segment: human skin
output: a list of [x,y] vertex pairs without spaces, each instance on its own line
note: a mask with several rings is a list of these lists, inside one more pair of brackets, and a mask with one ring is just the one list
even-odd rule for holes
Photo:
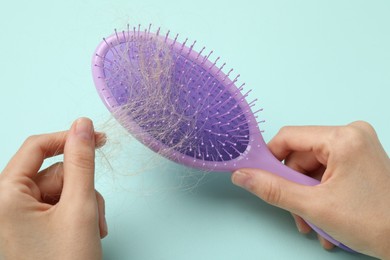
[[[101,239],[107,235],[107,226],[104,214],[104,198],[94,189],[94,168],[95,148],[103,145],[105,141],[104,134],[94,132],[92,123],[89,119],[81,118],[73,123],[70,131],[34,136],[27,139],[5,168],[0,176],[0,259],[102,259]],[[42,171],[38,172],[45,158],[64,153],[64,162],[56,164]]]
[[[390,159],[382,147],[375,131],[372,126],[365,122],[359,121],[346,126],[332,127],[311,126],[293,127],[284,127],[268,144],[270,150],[276,157],[290,167],[302,173],[313,177],[321,181],[320,185],[312,186],[305,186],[291,182],[268,172],[257,169],[241,169],[233,173],[232,178],[233,183],[246,189],[265,201],[271,204],[292,212],[300,233],[308,233],[312,229],[302,220],[304,219],[316,225],[336,239],[356,251],[382,259],[390,259]],[[324,248],[331,249],[333,245],[320,236],[320,241]]]

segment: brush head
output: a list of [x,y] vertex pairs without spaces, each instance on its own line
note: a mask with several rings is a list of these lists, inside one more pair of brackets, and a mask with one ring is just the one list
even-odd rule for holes
[[239,88],[235,85],[238,76],[233,80],[229,79],[230,71],[226,74],[222,72],[224,64],[219,69],[216,65],[219,58],[213,63],[209,61],[210,54],[206,56],[202,55],[204,48],[198,53],[193,49],[195,42],[190,47],[186,46],[187,39],[184,43],[177,43],[177,37],[173,40],[168,37],[169,32],[164,36],[159,35],[159,31],[154,34],[149,31],[142,32],[138,29],[116,32],[100,44],[93,59],[93,76],[99,93],[108,108],[122,125],[139,140],[154,150],[171,159],[190,166],[205,169],[215,169],[221,163],[226,164],[238,160],[247,150],[250,145],[254,130],[261,136],[257,123],[251,109],[253,103],[249,104],[245,101],[246,94],[241,93],[243,85]]

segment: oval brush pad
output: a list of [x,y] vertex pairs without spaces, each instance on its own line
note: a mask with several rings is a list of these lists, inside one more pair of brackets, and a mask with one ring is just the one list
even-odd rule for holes
[[[173,39],[169,38],[169,32],[165,35],[160,35],[160,29],[153,33],[149,29],[141,31],[139,26],[131,30],[128,26],[127,31],[117,32],[102,41],[96,50],[92,63],[93,77],[98,93],[109,110],[122,126],[140,141],[156,152],[181,164],[208,171],[232,171],[242,168],[259,168],[276,174],[291,181],[305,185],[318,185],[318,181],[287,167],[275,158],[268,149],[262,137],[255,114],[261,110],[251,113],[256,100],[249,103],[245,100],[251,90],[242,95],[244,84],[239,87],[235,86],[239,75],[230,80],[231,69],[226,75],[223,71],[225,64],[217,67],[218,58],[213,62],[209,61],[212,51],[207,55],[203,55],[205,47],[198,52],[193,49],[196,42],[187,47],[187,38],[182,44],[177,41],[178,35]],[[334,239],[315,225],[308,223],[315,231],[332,243],[348,251],[353,251],[346,246]]]

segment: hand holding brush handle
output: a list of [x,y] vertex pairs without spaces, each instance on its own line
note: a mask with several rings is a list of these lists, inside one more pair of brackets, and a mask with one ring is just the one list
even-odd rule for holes
[[[187,39],[181,43],[178,35],[170,39],[170,30],[163,36],[159,28],[154,34],[150,26],[143,31],[140,25],[131,29],[129,25],[127,30],[118,31],[102,41],[98,46],[92,60],[92,74],[97,91],[108,109],[122,126],[132,135],[152,150],[180,164],[207,171],[220,172],[231,172],[244,168],[255,168],[272,173],[298,185],[316,186],[321,183],[315,179],[300,173],[286,166],[275,158],[265,144],[258,124],[265,120],[258,121],[258,113],[263,109],[255,109],[257,98],[249,102],[246,100],[251,90],[245,90],[245,84],[237,85],[239,74],[235,77],[231,77],[233,69],[225,71],[225,63],[218,65],[219,57],[213,62],[211,58],[213,51],[204,55],[205,46],[198,52],[195,46],[196,40],[189,46]],[[352,251],[351,249],[311,222],[306,222],[310,227],[331,243],[347,251]]]
[[[383,259],[390,259],[390,159],[382,147],[374,130],[367,122],[355,122],[346,126],[338,127],[320,127],[314,126],[292,127],[285,127],[269,142],[268,147],[278,160],[284,161],[287,166],[321,181],[320,185],[312,186],[306,186],[295,183],[263,170],[245,168],[234,172],[232,176],[233,183],[248,190],[267,202],[271,204],[289,211],[293,214],[299,231],[307,234],[311,229],[304,219],[322,229],[336,239],[354,250]],[[331,249],[334,245],[323,238],[318,236],[324,248]]]

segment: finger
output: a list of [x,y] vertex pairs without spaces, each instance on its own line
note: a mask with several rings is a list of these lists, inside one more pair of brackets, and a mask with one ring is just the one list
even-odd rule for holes
[[102,195],[97,191],[96,192],[95,190],[97,203],[98,205],[99,223],[100,237],[103,238],[107,236],[108,232],[108,228],[105,216],[105,201]]
[[[18,175],[26,176],[32,178],[36,175],[42,164],[44,159],[64,153],[63,152],[64,146],[68,135],[68,131],[63,131],[54,133],[31,136],[26,140],[18,151],[13,157],[7,165],[3,171],[6,175],[10,173]],[[106,137],[104,133],[96,133],[97,147],[103,146],[106,141]]]
[[4,171],[7,174],[12,172],[12,174],[26,176],[32,178],[36,175],[44,160],[45,159],[62,153],[67,136],[67,132],[58,132],[49,134],[37,135],[29,137],[10,161],[6,167]]
[[95,195],[94,183],[95,151],[95,142],[93,125],[91,120],[86,118],[80,118],[74,122],[68,134],[68,138],[64,148],[64,184],[62,197],[66,200],[70,198],[73,202],[76,198],[80,203],[80,200],[93,198]]
[[293,213],[290,214],[293,216],[293,217],[297,227],[298,231],[303,234],[308,234],[312,230],[310,226],[299,216]]
[[324,238],[322,236],[318,235],[318,238],[320,243],[324,249],[329,250],[333,249],[336,246]]
[[331,135],[332,131],[330,131],[336,127],[318,126],[300,126],[296,127],[283,127],[275,137],[269,142],[268,146],[272,153],[280,160],[285,159],[290,153],[294,151],[305,152],[314,152],[318,159],[322,164],[326,163],[328,155],[328,140]]
[[322,180],[321,179],[326,168],[325,166],[320,163],[314,153],[310,152],[293,152],[288,155],[284,161],[285,164],[289,167],[299,172],[307,175],[315,179],[320,180]]
[[62,191],[63,183],[63,162],[58,163],[54,164],[47,168],[39,172],[37,176],[34,179],[34,180],[38,187],[41,193],[42,201],[51,204],[57,203],[60,197]]
[[95,141],[95,148],[100,148],[104,146],[106,144],[107,138],[106,134],[101,132],[95,132],[95,137],[94,135]]
[[306,209],[310,207],[310,202],[312,197],[313,187],[301,185],[287,180],[276,175],[259,169],[241,169],[233,173],[232,178],[232,182],[237,185],[248,190],[249,191],[270,204],[284,209],[304,217],[306,216]]
[[291,152],[285,159],[284,163],[291,168],[297,171],[305,174],[313,171],[317,169],[323,165],[317,160],[317,159],[315,155],[311,152]]

